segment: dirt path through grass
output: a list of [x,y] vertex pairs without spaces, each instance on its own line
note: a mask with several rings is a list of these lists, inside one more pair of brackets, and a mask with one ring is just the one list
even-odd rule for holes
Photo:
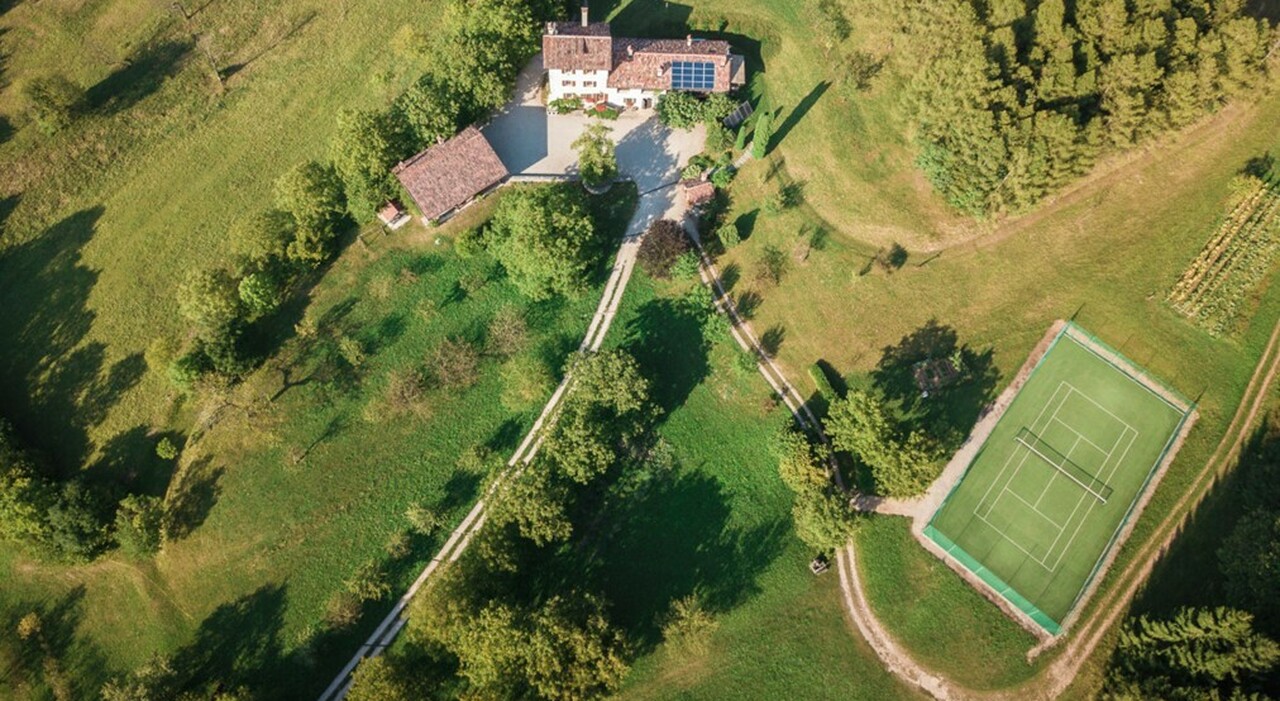
[[[545,429],[554,423],[557,409],[572,383],[572,375],[567,373],[508,462],[506,471],[498,475],[412,584],[320,696],[319,701],[339,701],[345,698],[351,686],[351,674],[362,659],[379,655],[392,644],[407,622],[405,611],[416,594],[443,564],[457,560],[467,548],[473,535],[483,526],[486,516],[486,502],[507,476],[530,462],[538,452]],[[579,347],[579,351],[595,351],[600,348],[616,315],[635,266],[637,253],[648,223],[654,216],[655,207],[663,209],[659,216],[682,218],[686,214],[682,200],[670,205],[668,185],[646,192],[642,195],[619,249],[599,304]]]

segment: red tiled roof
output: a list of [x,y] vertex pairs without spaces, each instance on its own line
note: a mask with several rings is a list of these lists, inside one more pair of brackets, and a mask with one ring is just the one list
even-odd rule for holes
[[481,132],[472,125],[449,140],[431,147],[394,167],[393,172],[427,219],[435,219],[466,203],[478,194],[501,181],[508,175],[508,171]]
[[613,67],[608,79],[608,86],[619,89],[671,90],[671,63],[675,61],[709,61],[715,65],[715,92],[726,92],[731,88],[732,70],[730,48],[727,42],[719,40],[698,40],[694,41],[665,39],[628,39],[620,38],[614,40]]
[[690,206],[696,206],[709,201],[714,198],[716,190],[715,186],[711,182],[695,179],[681,181],[685,191],[686,203]]
[[593,23],[584,27],[578,23],[553,23],[548,25],[548,31],[543,36],[543,53],[544,67],[549,70],[580,71],[608,71],[612,64],[612,40],[607,23]]

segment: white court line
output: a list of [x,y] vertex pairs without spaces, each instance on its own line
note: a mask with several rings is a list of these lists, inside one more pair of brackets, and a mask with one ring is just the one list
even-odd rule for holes
[[[1008,464],[1012,459],[1012,454],[990,485],[975,509],[975,515],[979,512],[982,506],[986,504],[991,492],[997,484],[1001,484],[1001,480],[1008,468]],[[1059,386],[1055,390],[1048,402],[1045,403],[1032,425],[1033,426],[1039,423],[1048,409],[1061,391],[1063,386],[1068,384],[1064,382],[1060,382]],[[1002,489],[1007,488],[1007,486],[1019,473],[1026,459],[1026,453],[1024,453],[1023,459],[1010,477],[1002,483]],[[994,508],[994,500],[991,507]],[[986,510],[989,514],[991,509]],[[999,496],[997,495],[996,502]]]
[[1032,504],[1012,490],[1006,490],[1006,493],[1024,504],[1030,508],[1043,519],[1057,528],[1060,534],[1064,527],[1051,519],[1047,515],[1040,511]]
[[993,530],[1005,538],[1007,542],[1026,555],[1028,559],[1039,565],[1048,572],[1054,572],[1046,566],[1020,544],[1006,535],[998,528],[981,516],[975,514],[975,516],[984,522]]
[[[1049,490],[1059,476],[1059,470],[1053,470],[1050,475],[1050,479],[1040,493],[1033,508],[1038,509],[1038,504],[1042,501],[1043,497]],[[1076,441],[1068,452],[1064,454],[1064,458],[1070,462],[1070,455],[1080,443],[1082,437],[1077,431],[1077,437]],[[1058,421],[1074,432],[1067,423]]]
[[[1117,438],[1110,450],[1108,451],[1099,471],[1101,477],[1101,474],[1111,462],[1115,450],[1123,439],[1127,432],[1134,429],[1126,425]],[[1076,529],[1068,543],[1064,546],[1062,554],[1059,555],[1054,567],[1055,571],[1057,566],[1061,562],[1062,556],[1069,548],[1082,526],[1084,520],[1086,520],[1094,505],[1096,505],[1096,500],[1091,500],[1090,507],[1083,518],[1081,522],[1077,523]],[[1075,517],[1078,512],[1081,505],[1090,496],[1086,493],[1081,493],[1066,522],[1069,525]],[[1061,531],[1058,536],[1050,546],[1046,554],[1046,559],[1051,555],[1062,535]],[[1111,473],[1103,483],[1109,485],[1110,477],[1114,476],[1115,472],[1118,468],[1113,465]],[[1081,391],[1073,389],[1073,391],[1085,396]]]
[[[1055,563],[1055,569],[1061,562],[1066,553],[1070,551],[1071,547],[1083,526],[1089,519],[1093,510],[1097,507],[1098,503],[1096,500],[1090,500],[1091,502],[1083,517],[1080,518],[1071,537],[1063,547]],[[1126,446],[1120,457],[1113,466],[1111,473],[1107,479],[1108,483],[1123,464],[1128,452],[1136,442],[1140,434],[1135,431],[1132,437]]]
[[1055,418],[1055,421],[1076,435],[1078,439],[1086,443],[1100,452],[1104,453],[1108,452],[1090,440],[1081,433],[1070,424],[1063,420]]

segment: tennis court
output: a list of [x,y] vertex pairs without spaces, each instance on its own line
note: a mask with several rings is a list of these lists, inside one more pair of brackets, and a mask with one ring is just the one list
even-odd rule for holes
[[1118,540],[1119,534],[1175,442],[1191,412],[1191,404],[1147,376],[1130,363],[1074,325],[1064,327],[1000,419],[962,477],[925,528],[925,534],[957,562],[1046,631],[1055,635]]

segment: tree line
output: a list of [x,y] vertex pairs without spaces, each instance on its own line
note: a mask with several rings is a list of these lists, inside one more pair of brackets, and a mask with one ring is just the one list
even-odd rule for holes
[[[1208,551],[1215,563],[1191,573],[1184,567],[1157,577],[1167,576],[1195,578],[1193,601],[1176,600],[1176,608],[1157,596],[1152,610],[1130,617],[1123,626],[1104,681],[1103,696],[1108,699],[1162,698],[1177,701],[1195,699],[1268,699],[1280,692],[1280,582],[1280,438],[1275,415],[1262,435],[1247,449],[1229,487],[1214,498],[1225,500],[1219,505],[1201,507],[1206,512],[1230,510],[1231,518],[1225,522],[1208,512],[1181,537],[1193,540],[1182,547]],[[1168,569],[1181,564],[1174,558]]]
[[1246,98],[1260,86],[1273,33],[1265,22],[1245,15],[1242,0],[1030,0],[943,0],[915,0],[894,4],[893,16],[902,35],[902,63],[912,68],[905,99],[918,154],[917,163],[937,191],[956,209],[978,216],[1025,209],[1089,170],[1102,154],[1136,145],[1167,131],[1183,127],[1234,98]]

